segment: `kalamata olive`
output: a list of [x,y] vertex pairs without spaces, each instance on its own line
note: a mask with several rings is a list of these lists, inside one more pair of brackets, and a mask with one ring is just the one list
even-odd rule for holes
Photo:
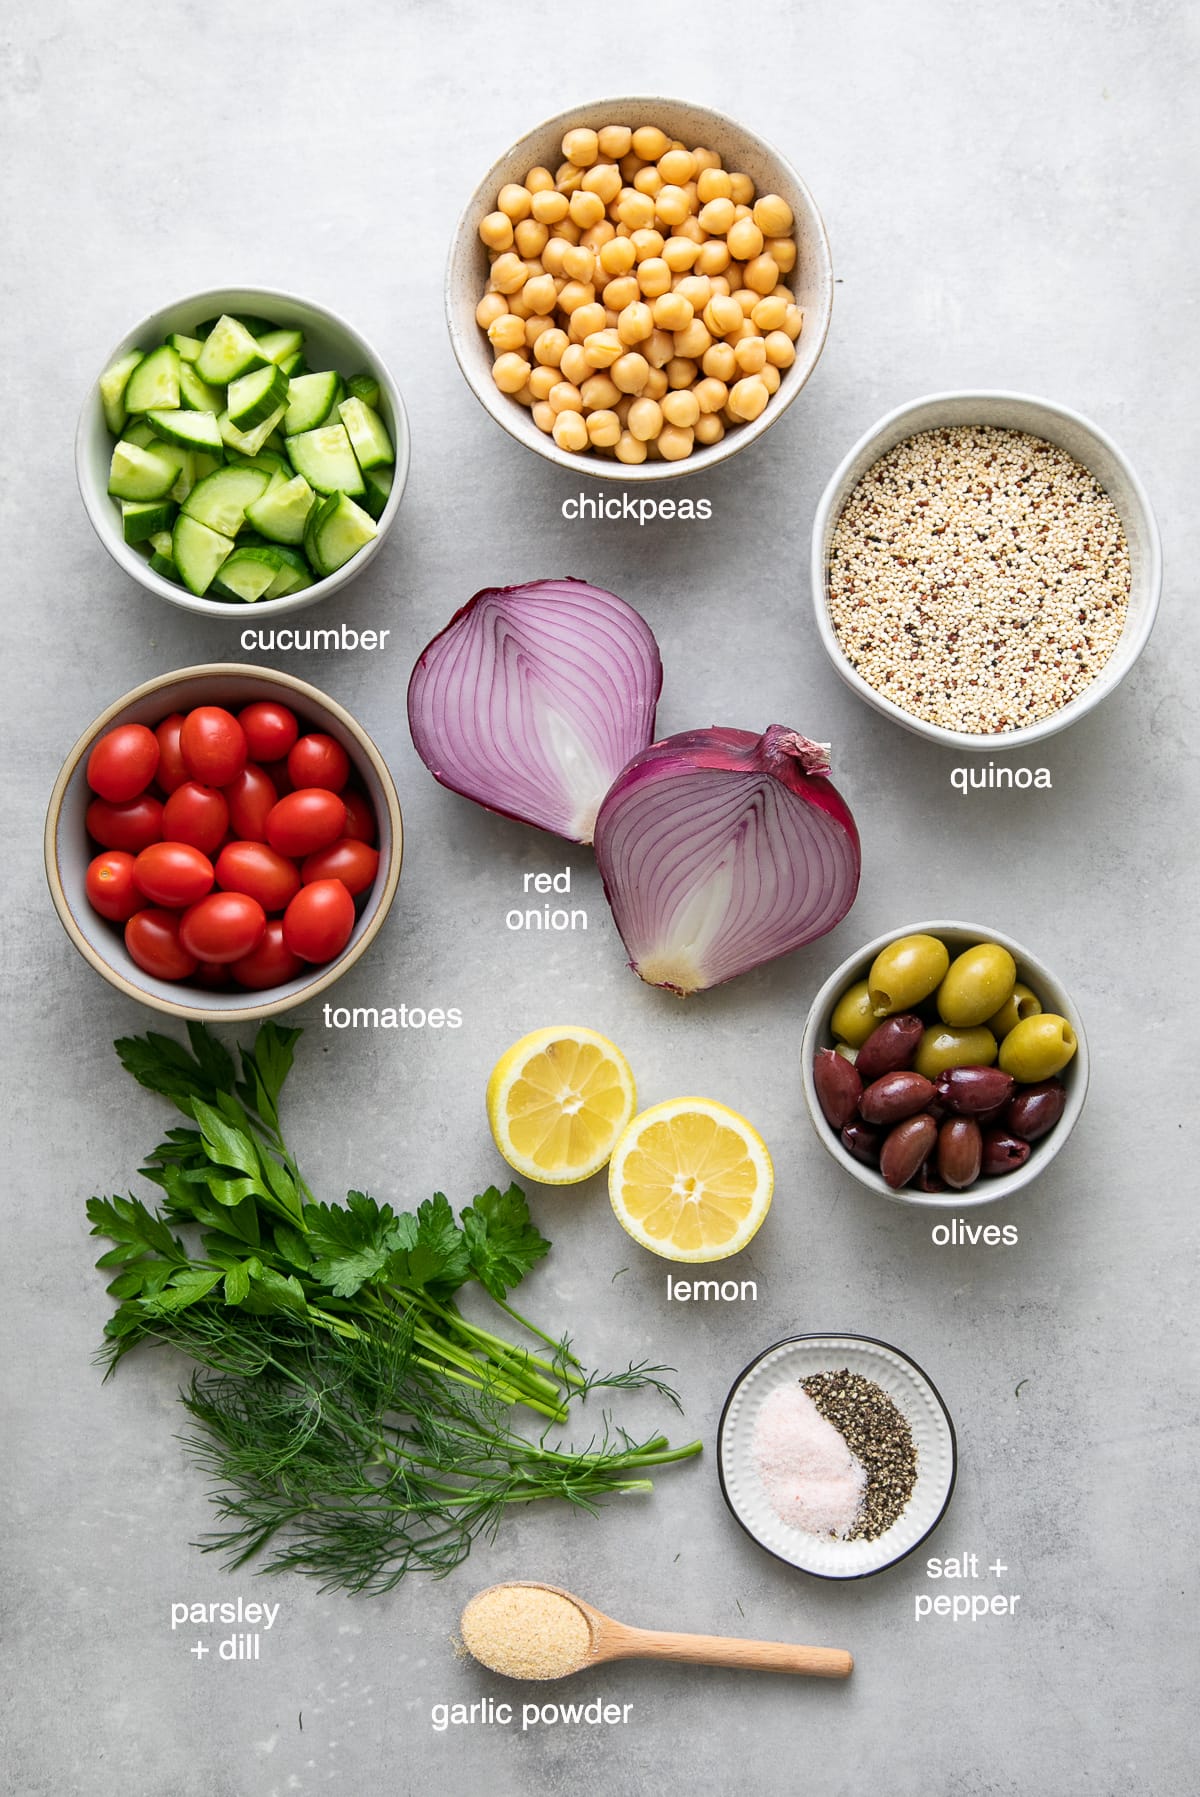
[[878,1130],[856,1119],[848,1124],[841,1132],[840,1138],[843,1145],[854,1158],[865,1164],[874,1166],[878,1164],[881,1138]]
[[999,1052],[1000,1065],[1023,1084],[1040,1083],[1060,1072],[1076,1053],[1078,1042],[1073,1028],[1064,1017],[1053,1013],[1041,1013],[1024,1018],[1005,1037]]
[[986,1129],[998,1124],[1003,1117],[1007,1107],[1007,1101],[983,1112],[973,1113],[981,1129]]
[[883,1075],[864,1088],[858,1102],[858,1109],[864,1121],[874,1124],[892,1124],[921,1111],[935,1095],[931,1082],[913,1071],[897,1071]]
[[935,1162],[931,1160],[926,1160],[920,1169],[913,1182],[916,1189],[925,1194],[934,1194],[946,1191],[945,1184],[938,1173]]
[[856,1064],[863,1080],[868,1083],[888,1073],[909,1068],[922,1038],[924,1027],[920,1018],[911,1013],[904,1013],[884,1019],[860,1047]]
[[919,1115],[907,1118],[893,1127],[884,1140],[880,1155],[880,1170],[885,1181],[891,1189],[900,1189],[910,1181],[926,1161],[937,1140],[938,1126],[932,1117]]
[[1047,1134],[1059,1122],[1065,1108],[1066,1088],[1060,1080],[1052,1078],[1017,1091],[1005,1109],[1004,1122],[1010,1132],[1028,1143],[1035,1142]]
[[1004,1175],[1017,1169],[1027,1161],[1031,1152],[1030,1144],[1001,1129],[991,1129],[984,1133],[981,1169],[984,1176],[993,1177]]
[[940,1176],[951,1189],[963,1190],[972,1185],[979,1176],[982,1162],[983,1140],[979,1125],[973,1118],[960,1116],[950,1118],[940,1126],[937,1145],[937,1165]]
[[815,1056],[813,1070],[814,1087],[824,1116],[833,1128],[840,1130],[854,1119],[862,1092],[862,1082],[855,1066],[833,1050],[821,1049]]
[[1012,1095],[1014,1084],[1012,1076],[993,1066],[960,1066],[947,1068],[938,1075],[936,1082],[937,1095],[951,1111],[963,1115],[975,1116],[1003,1105]]

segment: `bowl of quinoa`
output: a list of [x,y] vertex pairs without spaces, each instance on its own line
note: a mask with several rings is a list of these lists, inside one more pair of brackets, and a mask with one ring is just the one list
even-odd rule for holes
[[1065,406],[1015,393],[979,391],[930,395],[892,411],[860,439],[835,471],[816,510],[812,550],[813,596],[821,641],[842,679],[874,708],[910,730],[945,746],[977,751],[1027,747],[1076,721],[1116,687],[1142,651],[1152,629],[1161,590],[1161,549],[1154,515],[1141,483],[1120,449],[1094,425]]

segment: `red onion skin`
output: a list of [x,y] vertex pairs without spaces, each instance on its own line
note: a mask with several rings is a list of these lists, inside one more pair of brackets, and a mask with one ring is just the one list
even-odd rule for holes
[[[557,659],[562,669],[570,665],[571,683],[586,690],[591,717],[583,719],[599,729],[601,713],[612,742],[590,748],[618,748],[606,757],[608,777],[615,778],[626,758],[651,741],[663,672],[657,644],[648,624],[626,601],[573,576],[480,590],[461,608],[423,650],[413,669],[408,692],[409,724],[416,751],[439,783],[495,813],[577,842],[591,842],[591,817],[574,819],[582,828],[572,828],[549,782],[539,782],[531,766],[520,768],[528,809],[506,801],[500,787],[514,782],[498,768],[520,761],[520,754],[508,756],[475,708],[496,698],[492,691],[457,694],[448,670],[450,657],[460,669],[464,622],[478,617],[481,627],[499,634],[500,647],[506,647],[505,633],[516,642],[515,663],[527,669],[537,657],[521,645],[519,632],[533,633],[528,608],[552,600],[559,606]],[[476,741],[467,747],[462,738],[463,714],[450,718],[434,699],[449,703],[451,697],[464,704]],[[617,662],[627,680],[625,690],[617,691]],[[507,729],[512,705],[497,707]],[[569,713],[572,697],[562,694],[562,710]],[[605,792],[595,791],[592,817]],[[568,657],[562,645],[573,637],[572,652]]]
[[[852,815],[828,777],[829,750],[782,726],[773,725],[760,737],[748,731],[724,727],[682,733],[660,741],[633,758],[610,789],[597,818],[594,844],[606,894],[633,968],[644,981],[684,995],[716,985],[803,945],[833,928],[850,909],[857,891],[860,869],[859,839]],[[662,807],[662,817],[686,807],[689,776],[730,775],[728,791],[737,801],[733,782],[744,775],[746,800],[755,802],[755,816],[761,824],[772,781],[830,821],[821,849],[840,862],[828,878],[837,887],[831,902],[827,891],[816,917],[775,919],[771,936],[749,955],[743,950],[715,957],[730,964],[704,969],[687,950],[649,941],[639,955],[637,936],[653,937],[652,902],[662,900],[657,868],[643,841],[629,842],[624,826],[638,798],[678,784],[678,805]]]

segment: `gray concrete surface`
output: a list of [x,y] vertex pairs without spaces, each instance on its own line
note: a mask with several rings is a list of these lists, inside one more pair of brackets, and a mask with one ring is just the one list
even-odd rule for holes
[[[950,4],[652,5],[633,13],[503,13],[481,4],[185,8],[18,0],[0,46],[5,210],[3,517],[10,841],[5,935],[2,1554],[4,1789],[18,1797],[447,1797],[451,1793],[811,1792],[811,1797],[1178,1797],[1195,1788],[1194,1123],[1181,1057],[1194,1040],[1195,912],[1195,240],[1183,212],[1195,165],[1196,12],[1181,5],[1022,0],[995,10]],[[280,659],[351,706],[389,755],[407,815],[406,873],[386,932],[337,997],[461,1005],[467,1024],[456,1037],[335,1036],[310,1012],[288,1116],[315,1180],[332,1195],[353,1181],[409,1202],[439,1186],[461,1201],[501,1171],[482,1116],[482,1085],[495,1055],[524,1029],[569,1015],[620,1039],[649,1101],[696,1087],[749,1112],[776,1152],[779,1196],[743,1267],[760,1281],[755,1306],[666,1307],[663,1269],[616,1229],[601,1185],[534,1200],[555,1252],[530,1282],[529,1308],[572,1329],[593,1364],[649,1355],[672,1363],[706,1456],[596,1520],[544,1510],[519,1515],[451,1577],[359,1602],[286,1578],[264,1590],[282,1609],[257,1665],[196,1661],[169,1604],[265,1595],[191,1546],[210,1521],[202,1481],[176,1442],[178,1363],[145,1355],[103,1389],[89,1360],[108,1308],[82,1211],[90,1192],[124,1188],[165,1111],[122,1076],[109,1043],[150,1020],[89,972],[54,920],[39,868],[41,813],[64,751],[104,703],[155,671],[238,654],[235,631],[161,606],[118,573],[93,537],[74,488],[71,435],[86,386],[129,321],[179,293],[234,280],[293,288],[350,315],[387,355],[411,407],[414,468],[396,533],[365,578],[319,616],[393,628],[385,655]],[[521,450],[484,418],[453,365],[440,313],[443,254],[458,207],[494,153],[550,110],[632,84],[723,106],[787,150],[825,209],[840,286],[829,345],[810,388],[766,441],[704,482],[713,522],[642,529],[563,522],[559,503],[578,486]],[[593,577],[637,603],[658,630],[668,673],[660,727],[784,720],[827,740],[865,841],[861,899],[836,934],[770,970],[681,1008],[626,973],[592,865],[444,794],[414,758],[402,707],[411,658],[479,585],[569,572]],[[954,794],[951,762],[855,703],[821,658],[806,609],[807,532],[818,491],[842,451],[884,408],[923,391],[961,384],[1013,386],[1075,404],[1120,439],[1151,490],[1164,532],[1169,579],[1160,624],[1135,674],[1104,707],[1027,761],[1052,769],[1052,792]],[[835,960],[889,925],[938,912],[992,923],[1034,946],[1074,988],[1092,1038],[1095,1083],[1079,1133],[1049,1175],[997,1219],[1020,1225],[1015,1250],[933,1249],[926,1218],[861,1198],[826,1157],[802,1113],[795,1053],[809,995]],[[912,1621],[923,1557],[855,1587],[820,1585],[769,1560],[736,1528],[720,1500],[711,1443],[728,1383],[754,1352],[789,1332],[820,1327],[875,1333],[909,1350],[941,1386],[960,1431],[960,1487],[933,1549],[1005,1561],[1019,1614],[975,1625]],[[608,1668],[584,1689],[634,1706],[622,1728],[432,1728],[432,1705],[509,1694],[450,1649],[457,1609],[476,1587],[508,1574],[562,1580],[629,1621],[845,1644],[859,1659],[846,1688],[678,1668]],[[569,860],[590,915],[587,935],[523,940],[502,927],[523,873]]]

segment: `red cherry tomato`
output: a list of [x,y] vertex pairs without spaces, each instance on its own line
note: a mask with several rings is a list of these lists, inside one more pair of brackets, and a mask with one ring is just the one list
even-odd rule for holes
[[109,730],[93,747],[87,763],[87,780],[90,787],[100,798],[116,803],[128,802],[141,794],[154,778],[159,760],[159,744],[153,731],[141,724],[124,724]]
[[263,769],[250,762],[239,776],[225,788],[225,795],[229,810],[229,827],[236,839],[246,841],[266,841],[266,817],[277,802],[279,796],[273,781]]
[[302,880],[294,861],[276,851],[262,841],[235,841],[224,845],[216,862],[215,871],[217,885],[224,890],[246,894],[258,901],[266,912],[282,912],[300,889]]
[[377,833],[374,810],[365,794],[355,789],[341,793],[347,814],[345,836],[370,844],[375,842]]
[[184,949],[179,938],[180,919],[176,912],[148,908],[137,912],[126,923],[124,937],[126,948],[134,962],[145,972],[155,977],[171,981],[184,980],[196,971],[197,963],[194,957]]
[[207,785],[223,787],[235,780],[245,766],[247,758],[247,742],[242,726],[230,712],[218,706],[200,706],[188,713],[181,728],[180,745],[183,761],[190,778]]
[[304,884],[331,878],[340,880],[354,898],[367,891],[375,881],[379,863],[379,852],[366,843],[347,837],[307,857],[301,870]]
[[287,762],[290,779],[295,789],[320,788],[340,793],[349,778],[350,762],[346,751],[333,737],[320,733],[310,733],[300,738],[289,752]]
[[345,806],[339,796],[322,788],[305,788],[296,791],[279,800],[266,819],[266,837],[271,846],[282,854],[300,858],[331,844],[343,836],[346,816]]
[[271,780],[279,797],[285,796],[294,790],[294,784],[291,780],[288,771],[286,759],[274,763],[265,764],[263,770]]
[[283,919],[283,938],[287,947],[304,961],[315,963],[328,962],[343,951],[354,929],[356,913],[353,900],[340,879],[326,879],[304,886],[288,906]]
[[164,806],[163,831],[165,840],[185,843],[211,856],[224,840],[229,826],[229,806],[223,794],[216,789],[191,781],[187,781],[171,793]]
[[284,704],[268,701],[258,701],[248,705],[238,713],[238,720],[245,734],[250,757],[256,762],[268,762],[284,760],[299,735],[299,725],[293,713]]
[[110,921],[124,923],[144,906],[144,900],[133,883],[134,856],[126,851],[105,851],[92,860],[87,870],[85,887],[88,899],[94,910]]
[[148,846],[162,840],[164,807],[161,801],[147,793],[138,798],[119,804],[100,799],[93,800],[87,808],[86,825],[88,832],[101,847],[125,851],[135,855]]
[[259,990],[280,985],[295,978],[304,968],[304,962],[289,949],[284,940],[282,920],[268,920],[264,933],[257,946],[247,955],[230,965],[229,970],[237,984],[252,990]]
[[241,892],[212,892],[185,911],[180,924],[180,940],[185,950],[203,962],[230,963],[241,959],[256,947],[266,928],[266,916],[262,906],[253,898]]
[[187,780],[189,776],[183,762],[180,746],[180,734],[185,715],[177,712],[164,719],[155,730],[160,752],[157,770],[155,778],[161,790],[168,795],[173,792]]
[[156,905],[180,909],[194,904],[212,889],[214,875],[213,865],[206,856],[190,845],[178,842],[164,841],[149,846],[137,856],[133,871],[133,879],[139,891]]

